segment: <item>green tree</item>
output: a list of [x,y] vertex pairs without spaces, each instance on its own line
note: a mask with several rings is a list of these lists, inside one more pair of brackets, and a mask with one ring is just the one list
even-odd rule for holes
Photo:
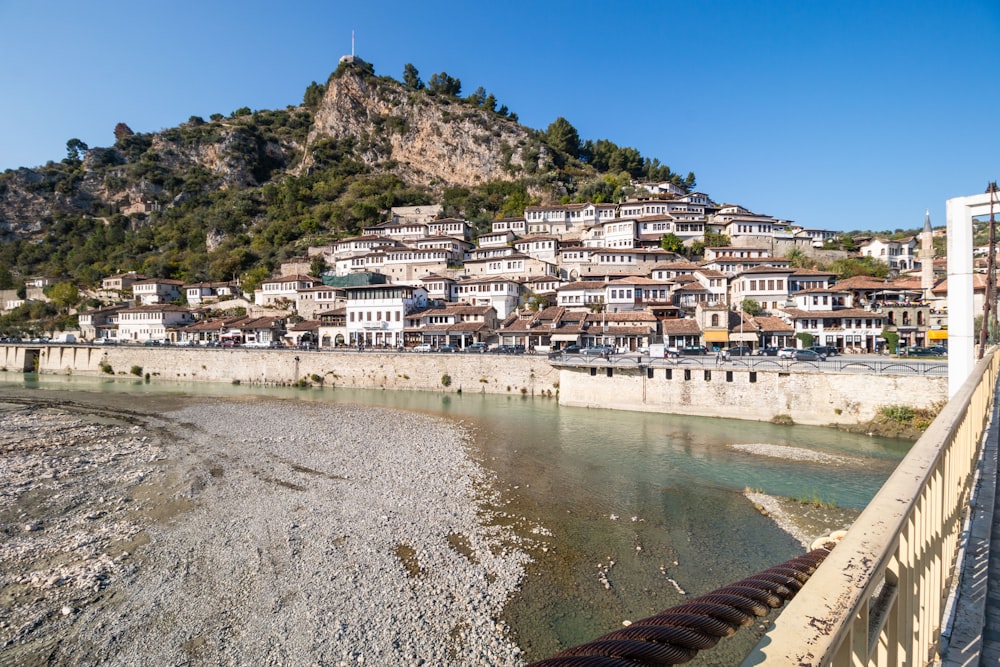
[[80,294],[78,288],[71,282],[66,281],[55,284],[48,289],[47,295],[51,300],[62,312],[66,312],[71,307],[80,302]]
[[419,76],[419,73],[416,67],[410,63],[404,64],[403,81],[406,88],[414,91],[423,89],[425,87]]
[[663,235],[660,242],[661,248],[669,252],[680,253],[684,251],[684,244],[682,239],[671,231],[670,233]]
[[554,149],[576,158],[580,157],[580,139],[577,131],[564,117],[559,117],[549,125],[545,133],[544,139],[547,145]]
[[66,143],[67,151],[67,159],[74,161],[81,161],[89,149],[87,144],[77,138],[72,138]]
[[303,100],[303,104],[306,108],[313,109],[318,107],[326,91],[326,86],[313,81],[306,89]]
[[741,302],[740,307],[743,312],[753,317],[760,315],[763,311],[761,304],[755,300],[747,298]]
[[799,248],[792,248],[785,255],[790,267],[797,268],[807,268],[806,263],[807,258],[804,252]]
[[815,341],[815,336],[808,332],[799,332],[795,334],[795,338],[802,342],[802,347],[807,348],[811,346]]
[[898,354],[899,333],[892,331],[883,331],[881,336],[886,342],[888,351],[892,354]]
[[862,257],[850,257],[838,259],[831,263],[829,269],[837,274],[837,279],[841,280],[855,276],[868,276],[882,278],[888,277],[889,271],[889,267],[887,263],[870,256]]
[[730,244],[730,238],[726,235],[714,232],[710,230],[706,230],[704,236],[704,243],[706,247],[728,247]]
[[0,264],[0,290],[8,290],[15,289],[16,285],[13,275],[7,266]]
[[322,275],[328,268],[327,262],[322,254],[316,254],[313,258],[310,265],[310,275],[318,277]]
[[477,107],[481,107],[486,99],[487,94],[484,88],[480,86],[470,95],[468,99],[470,103]]
[[451,77],[445,72],[440,72],[432,75],[428,83],[428,89],[430,93],[453,97],[458,97],[461,92],[461,83],[460,79]]
[[241,278],[241,288],[244,294],[248,295],[252,295],[255,290],[266,280],[271,276],[266,266],[258,265],[245,272]]

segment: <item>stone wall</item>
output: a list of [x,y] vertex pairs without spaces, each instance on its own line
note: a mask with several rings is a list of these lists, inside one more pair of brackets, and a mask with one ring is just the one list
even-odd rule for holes
[[756,371],[697,366],[654,367],[650,378],[647,367],[618,365],[609,368],[600,360],[592,366],[553,368],[544,356],[525,355],[320,352],[125,346],[112,347],[49,345],[45,346],[0,346],[0,367],[10,373],[32,366],[36,356],[40,373],[59,374],[110,375],[120,376],[149,375],[152,381],[194,381],[276,385],[290,385],[302,380],[319,385],[340,387],[558,396],[561,405],[737,418],[766,421],[785,414],[798,424],[860,423],[872,419],[885,404],[924,408],[947,399],[947,377],[775,370]]
[[596,366],[592,368],[563,367],[560,377],[560,404],[581,407],[594,407],[769,421],[776,417],[788,415],[797,424],[825,425],[838,423],[853,424],[867,421],[875,417],[882,406],[897,405],[924,408],[947,400],[948,377],[928,376],[769,370],[755,372],[695,366],[652,369],[652,378],[646,367],[621,367],[611,368]]
[[39,373],[132,376],[134,367],[152,380],[219,382],[249,384],[290,385],[304,379],[312,383],[332,386],[402,390],[437,390],[492,393],[557,394],[559,373],[542,355],[443,354],[225,349],[207,349],[176,347],[44,345],[40,346],[0,346],[0,367],[18,372],[32,365],[31,356],[37,354]]

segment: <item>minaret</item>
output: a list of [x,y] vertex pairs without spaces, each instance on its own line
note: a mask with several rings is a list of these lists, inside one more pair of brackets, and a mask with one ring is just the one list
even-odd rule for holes
[[925,223],[920,237],[921,241],[920,259],[921,265],[921,287],[924,300],[928,301],[932,301],[932,289],[934,286],[934,273],[933,262],[934,258],[933,239],[933,235],[930,220],[929,209],[927,209],[925,215]]

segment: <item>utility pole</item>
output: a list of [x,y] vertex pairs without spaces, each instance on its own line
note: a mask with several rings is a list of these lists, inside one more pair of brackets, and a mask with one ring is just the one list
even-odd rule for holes
[[997,182],[990,182],[986,190],[990,197],[989,244],[987,274],[986,278],[984,312],[980,334],[978,358],[983,358],[992,322],[995,332],[996,310],[996,249],[995,216],[994,205],[998,190]]

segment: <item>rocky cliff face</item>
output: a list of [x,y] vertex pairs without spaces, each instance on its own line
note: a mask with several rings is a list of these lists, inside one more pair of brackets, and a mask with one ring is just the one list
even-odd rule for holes
[[[367,138],[363,148],[366,162],[372,167],[387,166],[404,180],[437,189],[441,186],[470,186],[493,180],[510,180],[525,167],[529,146],[536,144],[529,130],[494,113],[423,92],[416,94],[394,81],[347,73],[331,78],[325,96],[316,112],[302,168],[307,169],[314,161],[309,149],[322,139]],[[544,162],[548,157],[543,149],[534,160]]]

